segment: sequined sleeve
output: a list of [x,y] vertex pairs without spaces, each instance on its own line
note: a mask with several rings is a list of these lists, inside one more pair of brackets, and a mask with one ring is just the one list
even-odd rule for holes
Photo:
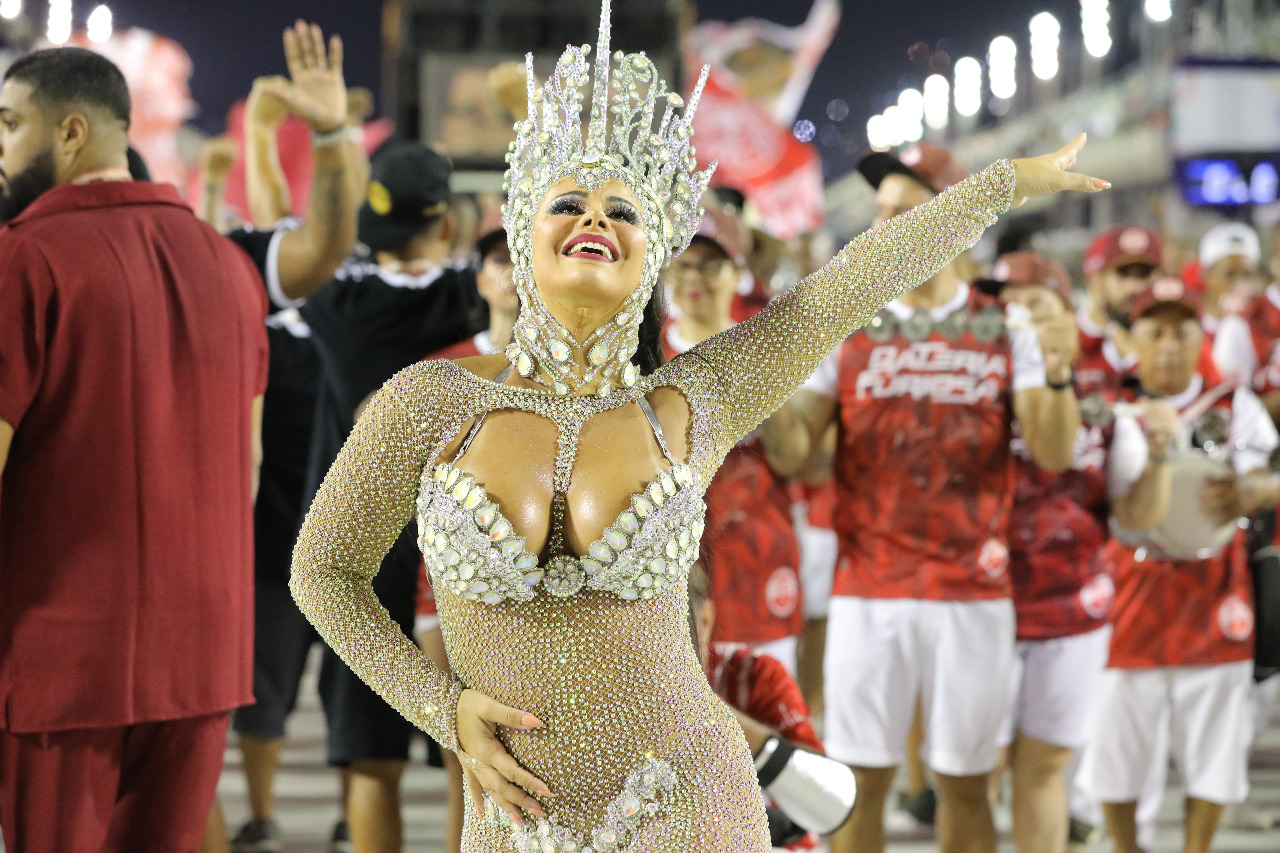
[[704,363],[718,399],[716,417],[722,429],[717,444],[726,450],[782,405],[840,342],[872,317],[889,302],[929,279],[959,254],[974,245],[985,230],[1010,206],[1015,183],[1013,162],[1003,159],[917,208],[870,229],[844,248],[834,259],[749,320],[696,346],[687,354]]
[[326,641],[361,679],[408,719],[447,748],[456,751],[456,707],[463,685],[434,665],[403,633],[379,602],[370,583],[387,552],[412,516],[426,455],[437,439],[430,399],[434,385],[419,366],[399,373],[373,398],[326,477],[305,520],[294,552],[290,585],[300,608]]

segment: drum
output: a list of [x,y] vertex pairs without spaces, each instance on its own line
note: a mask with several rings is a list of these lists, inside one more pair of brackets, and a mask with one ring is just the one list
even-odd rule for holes
[[1211,457],[1202,451],[1191,449],[1170,457],[1171,488],[1169,508],[1162,520],[1149,535],[1150,541],[1170,558],[1178,560],[1205,559],[1216,555],[1231,541],[1239,529],[1238,521],[1234,520],[1226,524],[1220,524],[1202,509],[1201,494],[1210,480],[1234,477],[1234,472],[1226,462]]

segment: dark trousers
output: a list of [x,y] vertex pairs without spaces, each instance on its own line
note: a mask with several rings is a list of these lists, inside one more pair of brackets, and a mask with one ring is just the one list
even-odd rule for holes
[[27,734],[0,731],[0,821],[7,853],[193,853],[200,847],[222,766],[230,713],[120,727]]

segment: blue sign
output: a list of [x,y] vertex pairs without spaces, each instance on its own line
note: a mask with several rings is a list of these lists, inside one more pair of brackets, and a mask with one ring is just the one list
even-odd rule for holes
[[1217,206],[1269,205],[1280,200],[1280,154],[1270,155],[1247,154],[1238,156],[1229,155],[1181,161],[1176,164],[1177,181],[1185,200],[1192,205]]

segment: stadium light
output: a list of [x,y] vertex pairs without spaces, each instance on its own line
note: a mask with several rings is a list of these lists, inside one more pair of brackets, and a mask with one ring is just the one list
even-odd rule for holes
[[943,130],[948,126],[950,107],[950,83],[945,77],[939,74],[934,74],[925,79],[923,88],[924,108],[924,115],[925,121],[930,128],[936,130]]
[[888,123],[884,115],[878,113],[869,119],[867,125],[868,144],[877,151],[887,151],[892,145],[892,138]]
[[1110,51],[1113,42],[1110,33],[1110,17],[1108,0],[1081,0],[1081,25],[1084,44],[1087,52],[1095,58],[1105,57]]
[[1017,92],[1016,69],[1017,45],[1010,37],[1001,35],[995,38],[991,43],[988,55],[988,64],[991,92],[994,97],[1005,99],[1012,98]]
[[905,142],[918,142],[923,136],[923,124],[925,108],[925,100],[923,95],[919,90],[912,88],[901,91],[898,102],[899,114]]
[[956,62],[954,69],[954,101],[956,110],[960,115],[968,117],[976,115],[981,108],[982,96],[982,68],[978,60],[972,57],[963,57]]
[[113,30],[113,20],[111,11],[105,4],[97,6],[89,16],[87,22],[87,32],[89,39],[95,43],[104,43],[111,38]]
[[908,127],[901,107],[895,104],[887,107],[883,114],[886,122],[887,133],[891,146],[901,146],[907,141]]
[[16,19],[22,13],[22,0],[0,0],[0,18],[11,20]]
[[1172,5],[1171,0],[1145,0],[1144,9],[1147,18],[1152,21],[1158,23],[1163,23],[1169,21],[1172,16]]
[[1050,80],[1057,76],[1059,69],[1059,47],[1061,26],[1055,16],[1048,12],[1041,12],[1033,17],[1030,22],[1031,66],[1034,75],[1041,80]]
[[72,0],[50,0],[49,5],[47,31],[46,35],[49,42],[56,45],[64,44],[70,39],[72,32]]

